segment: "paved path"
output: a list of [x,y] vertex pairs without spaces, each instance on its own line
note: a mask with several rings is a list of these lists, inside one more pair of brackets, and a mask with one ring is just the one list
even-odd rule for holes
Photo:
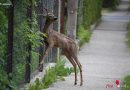
[[[128,4],[127,0],[121,0],[123,1],[120,5],[116,11],[103,14],[102,19],[102,21],[98,27],[94,30],[89,44],[84,45],[79,53],[79,57],[80,61],[83,66],[83,71],[84,85],[79,87],[79,81],[77,86],[75,86],[73,85],[74,81],[74,74],[70,75],[71,76],[64,78],[67,80],[65,81],[60,81],[51,86],[48,90],[122,90],[121,88],[117,88],[115,85],[115,80],[118,79],[122,81],[123,77],[128,74],[130,74],[130,54],[129,54],[126,42],[127,40],[126,36],[127,32],[127,24],[130,19],[130,15],[127,11],[127,4]],[[106,87],[107,84],[112,85],[114,86],[111,88],[106,88]]]

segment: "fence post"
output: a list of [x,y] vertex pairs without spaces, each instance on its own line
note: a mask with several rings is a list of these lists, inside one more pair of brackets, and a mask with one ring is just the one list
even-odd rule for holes
[[[14,0],[11,0],[12,5],[9,5],[8,14],[8,37],[7,50],[7,58],[6,71],[8,75],[8,78],[11,79],[12,79],[12,75],[11,75],[13,67],[13,41],[14,27]],[[8,86],[6,87],[10,90],[12,90],[12,87]]]
[[59,10],[60,14],[60,18],[59,16],[60,20],[60,25],[61,23],[60,28],[60,32],[64,34],[65,32],[64,28],[66,27],[64,27],[65,23],[65,17],[64,19],[65,15],[64,16],[65,12],[65,0],[60,0],[62,1],[59,0],[59,8],[61,8],[60,12]]
[[[31,48],[31,43],[28,42],[27,46],[27,50],[28,54],[26,58],[26,63],[25,70],[26,68],[25,75],[25,83],[29,83],[30,82],[31,68],[31,55],[32,57],[31,52],[32,46]],[[31,24],[32,22],[32,0],[29,0],[30,3],[31,4],[27,6],[27,14],[28,24],[31,30],[32,26]]]
[[[61,18],[61,12],[60,14],[61,10],[61,0],[58,0],[58,31],[60,34],[61,26],[61,20],[60,22]],[[60,56],[60,51],[58,47],[57,52],[57,60],[59,60]],[[62,33],[63,33],[63,32],[62,31]]]
[[[40,32],[44,33],[43,32],[44,24],[45,21],[43,16],[39,15],[39,20]],[[38,13],[41,14],[45,14],[44,11],[43,7],[45,3],[44,4],[43,0],[40,0],[39,4],[38,2]],[[39,49],[39,67],[40,65],[41,60],[42,61],[44,49],[44,45],[42,46],[40,46]],[[43,64],[40,70],[39,68],[39,72],[42,72],[43,68]],[[40,42],[44,44],[44,41],[40,41]]]
[[10,75],[8,74],[12,73],[12,69],[13,59],[13,39],[14,25],[14,0],[11,0],[12,4],[12,5],[9,6],[8,13],[8,40],[7,53],[7,62],[6,66],[7,74]]

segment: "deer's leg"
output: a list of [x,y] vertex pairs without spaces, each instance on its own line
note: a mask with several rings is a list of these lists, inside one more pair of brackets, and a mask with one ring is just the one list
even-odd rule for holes
[[77,83],[77,76],[76,67],[77,67],[75,62],[71,56],[70,56],[68,52],[64,51],[65,56],[66,56],[72,65],[73,65],[75,73],[75,81],[74,85],[78,84]]
[[76,55],[73,56],[73,57],[78,66],[80,70],[80,81],[81,79],[80,86],[84,85],[83,84],[83,80],[82,73],[82,66],[79,61]]
[[44,60],[48,54],[48,53],[51,48],[50,46],[46,46],[48,47],[46,48],[42,59],[39,66],[39,71],[43,71],[41,70],[42,68],[42,66],[44,62]]
[[45,63],[44,62],[44,60],[48,54],[48,53],[51,48],[52,47],[48,46],[45,51],[42,59],[40,63],[41,64]]

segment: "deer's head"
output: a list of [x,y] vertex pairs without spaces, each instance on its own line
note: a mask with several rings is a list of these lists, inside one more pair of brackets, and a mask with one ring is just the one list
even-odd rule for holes
[[56,21],[58,18],[52,13],[53,12],[48,9],[44,7],[45,12],[46,10],[46,15],[45,15],[47,23],[50,23],[51,25],[51,23]]
[[47,13],[46,19],[48,23],[50,23],[55,22],[58,18],[52,13]]

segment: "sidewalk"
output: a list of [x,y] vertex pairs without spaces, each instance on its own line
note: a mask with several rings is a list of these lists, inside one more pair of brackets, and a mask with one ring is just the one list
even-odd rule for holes
[[[79,81],[80,79],[78,77],[78,85],[74,86],[74,74],[71,75],[65,78],[65,81],[59,81],[57,82],[49,88],[46,90],[122,90],[121,88],[117,88],[115,85],[115,80],[117,79],[121,81],[122,82],[123,77],[129,74],[130,74],[130,53],[128,52],[127,43],[127,36],[126,38],[127,32],[127,24],[130,19],[130,13],[128,12],[127,11],[128,3],[127,1],[129,0],[122,0],[122,3],[121,3],[116,11],[111,12],[103,14],[101,23],[99,25],[93,32],[90,42],[82,47],[81,51],[80,51],[78,56],[81,63],[83,67],[83,74],[84,84],[83,86],[79,86]],[[109,85],[113,87],[109,87],[106,85]]]

